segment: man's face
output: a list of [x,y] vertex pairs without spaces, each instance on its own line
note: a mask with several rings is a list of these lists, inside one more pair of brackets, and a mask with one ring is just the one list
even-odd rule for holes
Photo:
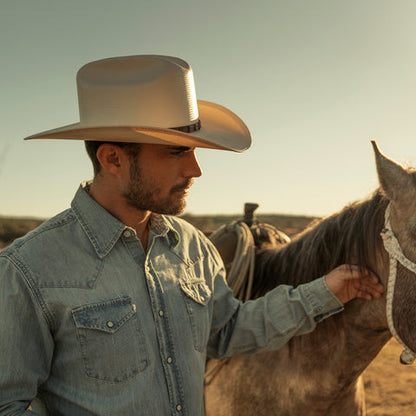
[[136,158],[130,158],[130,175],[128,183],[123,195],[129,205],[139,210],[171,215],[176,215],[183,212],[186,206],[185,199],[189,189],[193,183],[193,178],[201,176],[202,172],[197,161],[194,148],[149,144],[141,144],[139,154]]

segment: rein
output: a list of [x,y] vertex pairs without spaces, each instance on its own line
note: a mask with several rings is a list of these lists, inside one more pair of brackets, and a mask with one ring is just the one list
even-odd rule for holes
[[380,235],[382,237],[385,249],[389,255],[389,274],[387,286],[386,305],[386,312],[389,329],[398,342],[405,348],[401,355],[400,360],[403,363],[408,365],[413,363],[416,357],[416,353],[411,350],[400,338],[394,326],[393,317],[393,301],[398,262],[401,264],[408,270],[416,274],[416,264],[412,262],[404,255],[399,243],[391,228],[390,219],[391,204],[390,202],[385,211],[385,226]]

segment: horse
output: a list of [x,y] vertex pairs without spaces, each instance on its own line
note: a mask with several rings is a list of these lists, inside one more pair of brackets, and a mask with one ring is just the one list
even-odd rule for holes
[[[395,282],[380,299],[370,301],[355,299],[346,304],[343,311],[324,320],[309,334],[294,337],[278,351],[263,351],[253,355],[239,355],[221,360],[207,359],[205,386],[205,408],[207,416],[275,415],[296,416],[357,416],[366,414],[362,373],[392,336],[392,330],[398,339],[412,351],[416,351],[416,321],[414,313],[416,306],[416,279],[413,271],[394,261],[385,248],[383,235],[387,226],[400,245],[403,257],[416,260],[416,172],[405,168],[381,154],[373,141],[380,188],[368,199],[350,204],[338,213],[317,222],[295,237],[293,241],[278,247],[257,248],[255,256],[254,276],[251,286],[251,299],[255,299],[280,284],[296,286],[322,276],[340,264],[353,264],[372,270],[386,288],[392,268],[398,269]],[[386,312],[389,294],[392,317],[390,329]],[[386,218],[387,206],[390,213]]]

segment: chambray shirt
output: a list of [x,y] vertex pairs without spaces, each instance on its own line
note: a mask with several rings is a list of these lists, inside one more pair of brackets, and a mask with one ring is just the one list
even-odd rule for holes
[[148,249],[145,253],[133,229],[126,227],[92,199],[81,185],[69,209],[49,220],[4,250],[0,255],[0,415],[38,414],[29,407],[35,396],[40,397],[51,415],[79,416],[98,415],[198,416],[204,414],[203,383],[206,356],[221,357],[279,348],[293,336],[311,331],[319,320],[342,309],[340,302],[331,294],[322,278],[296,288],[281,285],[258,300],[242,303],[234,298],[226,283],[223,263],[215,249],[205,236],[183,220],[168,216],[152,215]]

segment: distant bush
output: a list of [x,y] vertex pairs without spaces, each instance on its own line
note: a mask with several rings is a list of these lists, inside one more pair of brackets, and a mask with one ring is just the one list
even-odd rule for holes
[[[262,214],[254,217],[258,222],[265,223],[275,226],[278,229],[286,233],[287,235],[292,236],[306,228],[310,223],[316,219],[315,217],[303,216],[296,216],[280,214]],[[233,221],[242,219],[244,215],[217,215],[213,216],[207,215],[201,215],[184,214],[181,217],[202,231],[207,233],[214,231],[223,225]]]
[[0,217],[0,248],[5,246],[9,244],[18,238],[24,235],[31,230],[35,228],[44,221],[39,219],[24,218],[4,217]]
[[[40,219],[25,218],[5,217],[0,217],[0,249],[11,243],[16,239],[24,235],[41,224],[44,221]],[[254,217],[259,221],[270,224],[284,232],[290,236],[292,236],[307,227],[307,225],[315,219],[314,217],[302,216],[296,216],[277,214],[265,214]],[[189,222],[199,229],[207,234],[217,229],[221,226],[229,223],[235,220],[240,220],[244,216],[234,215],[198,215],[187,214],[180,216]]]

